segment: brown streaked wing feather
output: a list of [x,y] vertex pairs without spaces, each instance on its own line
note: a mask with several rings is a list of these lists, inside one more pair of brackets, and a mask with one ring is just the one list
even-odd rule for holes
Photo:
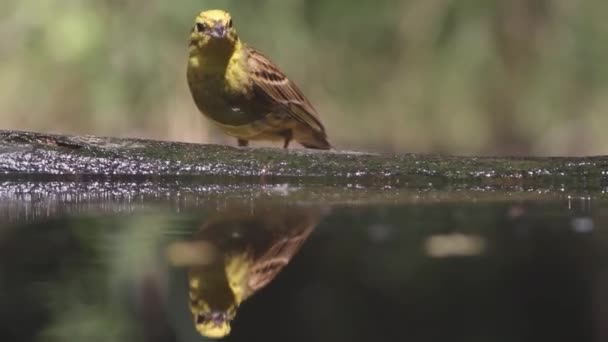
[[302,245],[306,240],[316,225],[317,224],[310,224],[302,230],[292,236],[285,237],[285,236],[273,243],[272,247],[258,258],[255,261],[251,268],[248,282],[248,286],[252,294],[265,286],[276,277],[277,274],[288,264],[291,259],[299,250]]
[[248,64],[250,68],[254,85],[254,89],[268,99],[271,107],[277,107],[283,110],[297,121],[310,127],[314,130],[321,133],[325,133],[324,127],[318,118],[318,114],[312,105],[296,85],[292,82],[265,56],[249,46],[248,51]]

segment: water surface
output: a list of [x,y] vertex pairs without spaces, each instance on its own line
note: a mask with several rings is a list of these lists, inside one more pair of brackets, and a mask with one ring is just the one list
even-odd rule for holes
[[231,341],[608,341],[608,252],[607,243],[608,203],[603,192],[557,189],[436,188],[431,185],[423,188],[366,187],[362,185],[227,184],[98,182],[2,182],[0,189],[0,341],[203,341],[205,335],[222,336]]

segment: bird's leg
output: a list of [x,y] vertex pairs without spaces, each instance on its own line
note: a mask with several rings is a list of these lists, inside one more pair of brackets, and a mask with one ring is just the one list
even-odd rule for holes
[[249,143],[249,141],[247,140],[241,139],[237,139],[238,146],[241,147],[247,147]]
[[292,140],[293,136],[293,132],[291,129],[283,132],[284,140],[284,149],[287,149],[291,140]]

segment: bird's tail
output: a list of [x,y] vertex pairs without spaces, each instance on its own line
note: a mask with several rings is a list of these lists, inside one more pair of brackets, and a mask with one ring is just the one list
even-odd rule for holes
[[310,131],[303,134],[296,134],[295,139],[298,143],[307,148],[314,149],[328,150],[332,148],[331,144],[328,141],[325,132],[314,131]]

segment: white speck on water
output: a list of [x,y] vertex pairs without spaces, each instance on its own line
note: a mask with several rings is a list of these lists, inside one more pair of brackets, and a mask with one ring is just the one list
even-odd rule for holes
[[279,184],[274,186],[269,190],[273,193],[285,196],[289,195],[291,188],[289,185],[290,184]]
[[571,222],[572,228],[575,232],[580,233],[588,233],[592,231],[594,227],[594,223],[592,219],[588,217],[581,217],[577,218],[573,218]]
[[469,256],[475,256],[481,254],[484,250],[486,246],[486,241],[482,236],[476,235],[467,235],[460,233],[451,233],[453,234],[437,235],[430,236],[425,242],[424,248],[427,255],[436,258],[456,257]]

